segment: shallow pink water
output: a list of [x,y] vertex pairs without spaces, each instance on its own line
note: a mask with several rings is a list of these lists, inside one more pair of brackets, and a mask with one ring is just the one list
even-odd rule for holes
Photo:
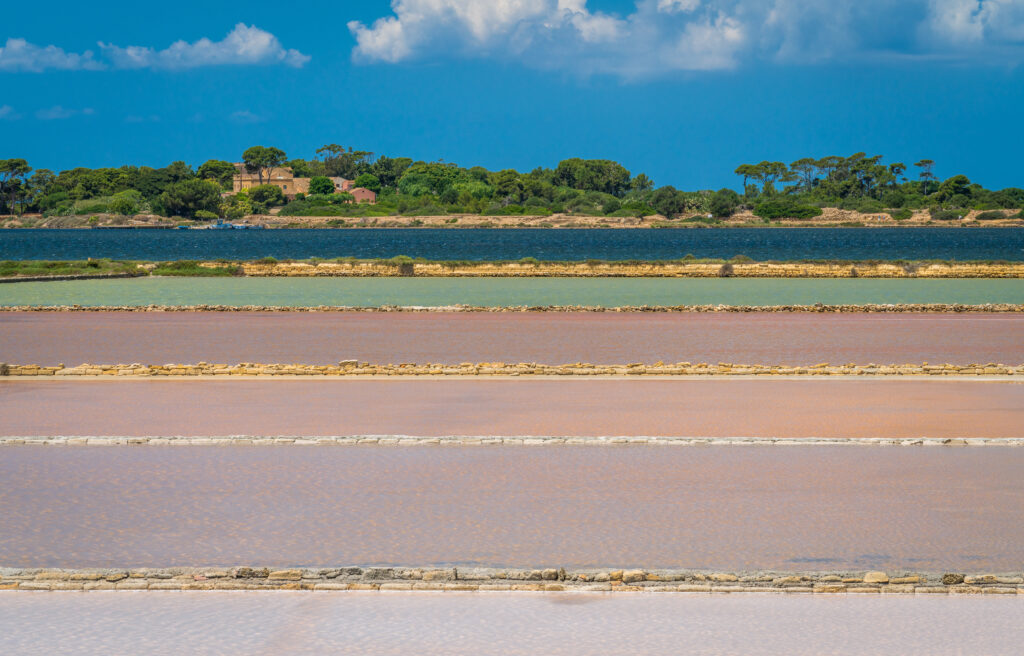
[[30,313],[0,313],[0,361],[45,364],[115,363],[272,362],[324,364],[349,359],[383,363],[488,361],[560,363],[583,361],[601,363],[702,361],[779,364],[932,362],[1024,364],[1024,316],[992,314],[941,315],[797,314],[769,313],[730,314],[556,313],[314,313]]
[[403,434],[423,436],[464,435],[767,437],[1019,437],[1024,436],[1024,383],[938,380],[646,379],[635,380],[401,379],[237,380],[233,381],[165,380],[116,381],[0,380],[0,435],[190,435],[194,436]]
[[699,655],[740,654],[750,656],[843,654],[849,656],[896,654],[931,656],[978,654],[995,656],[1019,654],[1024,632],[1020,617],[1024,602],[1018,598],[921,596],[636,595],[566,595],[490,594],[150,592],[34,593],[0,593],[0,629],[7,652],[24,656],[70,653],[85,655],[146,654],[156,656],[187,653],[202,656],[229,654],[275,655],[368,654],[380,655],[435,654],[497,656],[519,654],[565,656],[598,654],[657,655],[680,653]]
[[0,566],[24,567],[454,565],[513,567],[615,567],[803,570],[893,569],[1021,572],[1024,564],[1024,448],[924,449],[873,447],[551,447],[22,447],[0,448]]

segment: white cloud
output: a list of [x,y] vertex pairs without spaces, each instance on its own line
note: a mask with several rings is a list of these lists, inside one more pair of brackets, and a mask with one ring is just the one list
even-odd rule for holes
[[311,58],[295,49],[285,49],[275,35],[255,27],[239,23],[220,42],[202,38],[192,43],[179,41],[162,50],[141,46],[121,46],[100,42],[100,58],[94,57],[94,52],[70,53],[54,45],[41,47],[21,39],[10,38],[0,49],[0,72],[40,72],[52,70],[153,69],[178,70],[210,66],[283,65],[302,68]]
[[976,47],[983,44],[1004,45],[1024,42],[1024,0],[929,0],[929,15],[925,26],[926,32],[936,42],[954,46]]
[[311,58],[294,49],[285,49],[274,35],[256,27],[239,23],[223,40],[214,42],[206,37],[192,43],[177,41],[164,50],[155,50],[149,47],[133,46],[122,47],[102,42],[99,44],[103,53],[116,68],[132,69],[136,68],[183,69],[211,66],[283,64],[294,67],[301,67]]
[[16,120],[20,118],[20,114],[19,116],[12,106],[8,105],[2,105],[0,108],[0,120]]
[[248,110],[240,110],[232,113],[229,118],[233,121],[238,123],[249,124],[259,123],[265,121],[264,117]]
[[97,70],[103,68],[103,64],[94,60],[92,51],[86,51],[82,53],[69,53],[58,47],[52,45],[41,47],[20,38],[8,38],[5,45],[0,46],[0,71],[9,72],[41,72],[48,69],[67,70]]
[[60,105],[56,105],[46,109],[38,110],[34,115],[40,120],[62,120],[67,119],[81,115],[84,116],[90,116],[95,113],[92,108],[74,109],[66,108]]
[[984,63],[1002,63],[1024,59],[1024,0],[769,0],[637,0],[630,14],[620,15],[591,10],[586,0],[392,0],[392,13],[367,25],[354,20],[347,25],[358,42],[352,52],[354,60],[394,63],[422,58],[456,56],[513,59],[531,66],[627,76],[640,76],[681,71],[732,69],[750,60],[804,64],[825,61],[898,56],[972,59]]

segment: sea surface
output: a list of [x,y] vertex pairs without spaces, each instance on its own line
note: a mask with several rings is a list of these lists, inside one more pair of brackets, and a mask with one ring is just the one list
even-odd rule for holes
[[869,569],[922,571],[1019,572],[1024,554],[1024,448],[929,448],[815,446],[690,448],[657,446],[607,447],[251,447],[155,446],[67,447],[13,446],[0,449],[0,479],[18,483],[0,488],[0,567],[342,566],[419,566],[685,568],[729,570],[821,571]]
[[491,656],[531,655],[580,656],[599,654],[658,656],[683,652],[697,656],[788,654],[794,656],[903,654],[908,656],[1017,655],[1024,637],[1020,616],[1024,602],[1016,597],[955,595],[796,595],[580,594],[480,593],[138,592],[0,592],[0,629],[7,653],[25,656],[72,654],[91,656],[192,654],[198,656],[245,654],[257,656],[337,654]]
[[738,228],[732,229],[655,230],[647,229],[290,229],[249,231],[217,230],[101,230],[97,229],[7,230],[0,232],[0,259],[64,260],[97,257],[121,259],[156,260],[227,258],[231,259],[332,257],[385,258],[402,254],[434,260],[514,260],[529,256],[545,260],[581,260],[678,259],[690,253],[699,258],[729,258],[741,254],[759,260],[826,259],[887,259],[1024,260],[1024,228],[940,228],[828,229],[798,228],[776,229]]
[[287,306],[371,306],[390,305],[438,307],[458,304],[484,306],[554,305],[619,306],[724,304],[739,305],[907,303],[1024,303],[1024,279],[838,279],[668,278],[664,279],[622,278],[156,278],[36,282],[0,284],[0,305],[193,305],[197,304]]
[[335,364],[343,358],[375,363],[532,362],[554,364],[582,362],[612,364],[668,362],[774,364],[810,366],[819,363],[983,363],[1024,364],[1024,314],[633,313],[567,313],[545,312],[485,313],[408,313],[138,312],[0,312],[0,349],[4,361],[47,365],[91,363],[280,363]]
[[335,436],[340,435],[489,436],[584,436],[775,437],[993,437],[1024,437],[1024,382],[982,380],[821,378],[817,379],[733,378],[693,379],[614,379],[566,378],[534,380],[526,378],[361,379],[119,380],[91,377],[81,380],[23,380],[0,377],[0,434],[18,436],[77,435],[112,436]]

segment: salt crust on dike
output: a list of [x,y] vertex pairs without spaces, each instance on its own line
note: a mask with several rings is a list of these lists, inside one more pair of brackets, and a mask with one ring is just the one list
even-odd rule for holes
[[[939,279],[1024,278],[1024,262],[887,262],[865,261],[809,262],[659,262],[469,262],[411,262],[403,264],[368,260],[337,262],[281,262],[270,264],[255,262],[201,262],[198,266],[209,269],[236,267],[244,277],[402,277],[515,278],[708,278],[725,277],[748,278],[834,278]],[[12,276],[0,278],[2,282],[36,281],[134,277],[123,274],[91,274],[80,276]],[[150,272],[158,265],[153,262],[140,263],[140,268]]]
[[737,305],[621,306],[608,307],[575,305],[571,306],[481,306],[459,305],[435,306],[405,306],[391,305],[369,306],[325,306],[216,305],[212,304],[192,305],[108,305],[100,306],[78,305],[22,305],[0,306],[0,312],[265,312],[332,313],[350,312],[359,313],[429,313],[433,312],[500,313],[540,312],[565,313],[878,313],[882,314],[915,313],[949,314],[968,313],[1024,313],[1024,304],[997,303],[979,304],[862,304],[828,305],[819,303],[812,305],[785,305],[763,306]]
[[1024,438],[824,438],[818,437],[796,438],[608,436],[573,437],[555,436],[460,436],[428,437],[408,435],[360,435],[303,437],[289,436],[260,436],[242,435],[199,437],[189,436],[95,436],[70,435],[66,436],[0,436],[0,446],[214,446],[385,446],[389,447],[428,446],[468,447],[477,446],[593,446],[622,447],[646,445],[707,447],[716,446],[888,446],[911,447],[1015,447],[1024,446]]
[[511,377],[590,376],[613,377],[666,376],[675,377],[742,376],[797,376],[891,377],[978,376],[1013,377],[1024,376],[1024,366],[994,363],[952,364],[858,364],[835,365],[823,363],[807,367],[775,365],[716,363],[640,363],[600,365],[583,363],[557,365],[491,362],[450,364],[436,363],[375,364],[349,360],[333,365],[242,363],[231,365],[200,362],[195,364],[82,364],[74,367],[0,363],[0,377],[115,377],[122,378],[187,377],[191,378],[324,376],[329,377],[414,377],[418,376],[445,377]]
[[240,590],[384,591],[471,591],[588,592],[779,593],[974,594],[1024,595],[1024,577],[1020,572],[1002,573],[844,571],[808,572],[749,571],[741,572],[679,570],[566,569],[418,568],[367,568],[359,567],[274,569],[254,567],[213,568],[177,568],[156,569],[28,569],[0,568],[0,590],[56,591],[71,590]]
[[944,263],[846,262],[840,263],[754,262],[711,263],[657,262],[625,263],[615,262],[578,263],[540,262],[536,264],[490,262],[449,264],[437,262],[414,263],[403,266],[366,261],[350,263],[321,262],[316,264],[304,262],[265,264],[250,262],[231,264],[204,262],[201,266],[212,268],[239,265],[246,276],[265,277],[553,277],[683,277],[710,278],[716,277],[799,278],[1024,278],[1024,263],[988,263],[978,262]]

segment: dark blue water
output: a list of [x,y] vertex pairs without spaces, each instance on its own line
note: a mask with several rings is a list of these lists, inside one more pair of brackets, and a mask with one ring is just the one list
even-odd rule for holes
[[381,258],[404,255],[435,260],[514,260],[529,256],[542,260],[579,260],[678,259],[689,253],[699,258],[730,258],[740,253],[756,260],[852,259],[1024,260],[1024,228],[755,229],[628,230],[624,229],[319,229],[239,231],[190,230],[0,230],[0,259],[32,259],[59,260],[97,258],[158,260],[226,258],[230,259],[334,257]]

